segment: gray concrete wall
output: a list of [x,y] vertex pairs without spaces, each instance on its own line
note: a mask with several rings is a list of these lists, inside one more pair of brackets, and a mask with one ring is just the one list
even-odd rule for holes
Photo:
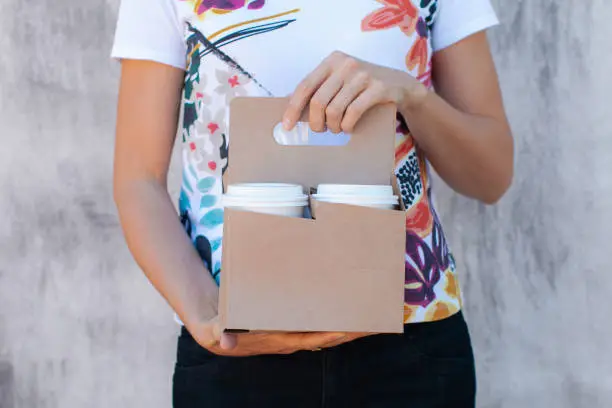
[[[123,242],[112,201],[110,184],[117,67],[107,60],[118,0],[31,2],[1,0],[0,5],[0,229],[0,360],[10,364],[13,370],[4,369],[2,394],[11,386],[14,402],[0,401],[1,408],[112,407],[170,407],[170,381],[176,331],[171,314],[135,266]],[[610,310],[612,245],[608,234],[612,221],[612,121],[608,92],[612,87],[609,39],[612,35],[612,3],[601,0],[546,0],[496,1],[503,25],[491,34],[509,114],[517,142],[517,172],[514,187],[499,205],[489,209],[440,188],[438,198],[461,270],[467,314],[475,342],[479,374],[479,406],[495,408],[534,407],[612,407],[612,360]]]

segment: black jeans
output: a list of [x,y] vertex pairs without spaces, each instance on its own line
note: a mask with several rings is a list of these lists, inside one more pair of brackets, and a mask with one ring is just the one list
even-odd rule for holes
[[223,357],[214,355],[198,345],[184,327],[178,342],[178,352],[174,376],[173,402],[175,408],[252,408],[322,408],[350,407],[379,408],[473,408],[475,404],[476,383],[473,354],[468,330],[463,315],[459,313],[443,321],[406,325],[404,335],[379,335],[367,337],[330,349],[319,351],[304,351],[289,355],[272,355],[249,357]]

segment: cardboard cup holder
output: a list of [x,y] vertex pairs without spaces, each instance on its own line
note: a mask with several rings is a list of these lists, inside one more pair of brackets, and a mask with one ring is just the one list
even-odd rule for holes
[[[403,332],[403,309],[405,246],[405,214],[402,209],[388,210],[318,201],[311,197],[309,208],[313,218],[294,218],[229,209],[225,210],[219,313],[221,325],[229,332],[289,331],[294,332],[332,331],[353,332],[398,333]],[[273,139],[274,128],[280,121],[288,103],[287,98],[235,98],[230,107],[231,155],[224,185],[239,183],[287,183],[300,184],[311,193],[317,184],[391,184],[397,192],[397,184],[393,178],[396,111],[393,105],[382,105],[370,110],[360,121],[347,144],[342,146],[280,145]]]

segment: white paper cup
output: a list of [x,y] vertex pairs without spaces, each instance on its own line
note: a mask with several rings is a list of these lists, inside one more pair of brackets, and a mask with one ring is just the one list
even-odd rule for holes
[[302,187],[298,185],[273,183],[247,183],[243,184],[236,184],[228,186],[227,192],[223,197],[222,203],[225,208],[229,208],[260,213],[299,218],[304,217],[304,209],[308,204],[308,197],[304,195]]

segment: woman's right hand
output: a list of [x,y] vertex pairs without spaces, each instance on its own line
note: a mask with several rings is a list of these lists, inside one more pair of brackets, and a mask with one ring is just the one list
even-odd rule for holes
[[214,319],[188,327],[189,332],[200,345],[215,354],[220,355],[237,357],[270,354],[291,354],[303,350],[317,350],[343,343],[349,337],[346,333],[334,332],[300,333],[257,333],[235,334],[223,333],[216,317]]

